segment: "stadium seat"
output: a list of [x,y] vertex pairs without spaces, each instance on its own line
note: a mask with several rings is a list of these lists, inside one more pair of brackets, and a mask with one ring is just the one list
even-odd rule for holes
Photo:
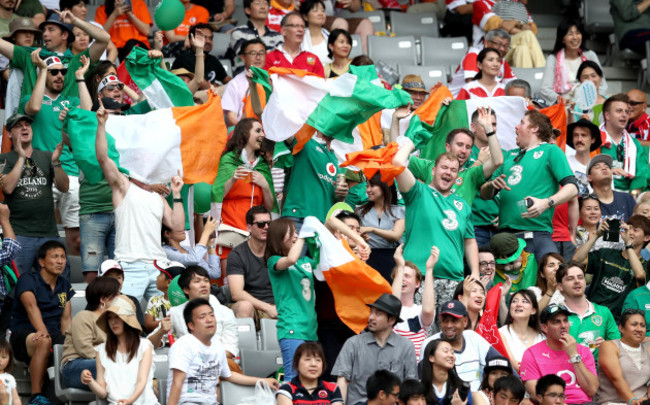
[[414,35],[417,39],[423,36],[435,37],[439,37],[439,29],[436,14],[434,13],[417,13],[410,14],[397,11],[391,11],[390,16],[391,32],[398,36]]
[[84,279],[82,269],[81,256],[69,255],[67,257],[70,267],[70,279],[71,283],[83,283]]
[[412,74],[419,75],[423,80],[428,91],[438,82],[440,82],[446,86],[448,82],[447,66],[424,66],[402,65],[398,65],[398,70],[401,79],[408,74]]
[[514,73],[517,78],[525,80],[530,84],[531,88],[532,96],[535,97],[540,91],[544,72],[544,68],[512,68]]
[[58,399],[63,402],[70,405],[74,402],[89,402],[95,400],[95,393],[74,388],[63,388],[62,383],[62,379],[60,370],[62,353],[63,353],[63,345],[57,344],[53,346],[54,379],[55,387],[55,394]]
[[96,12],[99,7],[99,5],[93,4],[87,4],[87,16],[88,20],[93,21],[94,21]]
[[71,316],[74,317],[78,313],[86,308],[87,304],[86,294],[86,290],[87,284],[85,283],[73,283],[71,287],[75,290],[75,294],[71,300]]
[[225,70],[228,76],[233,77],[233,70],[232,63],[230,60],[226,59],[219,59],[220,64],[221,63]]
[[159,400],[159,405],[166,405],[166,388],[169,369],[168,356],[169,348],[165,347],[154,350],[153,356],[153,363],[155,368],[154,373],[154,378],[158,380]]
[[360,35],[353,34],[355,35],[351,35],[352,39],[352,48],[349,57],[353,58],[359,55],[362,55],[363,53],[361,45],[361,39]]
[[609,0],[584,0],[583,5],[584,23],[586,31],[591,34],[608,34],[614,32],[614,25],[612,17],[610,14],[610,4]]
[[280,348],[278,341],[277,334],[277,320],[273,319],[266,319],[264,318],[260,320],[260,324],[261,346],[262,350],[279,350]]
[[230,35],[223,33],[219,33],[217,32],[213,34],[213,46],[210,54],[218,58],[220,58],[224,56],[230,44]]
[[244,25],[248,22],[248,17],[245,12],[242,4],[241,6],[237,5],[235,5],[235,10],[232,16],[231,15],[231,19],[236,20],[236,24],[237,26]]
[[460,63],[467,52],[468,48],[467,40],[465,37],[441,38],[430,37],[426,36],[421,38],[421,51],[422,59],[421,64],[427,66],[450,65],[454,65],[454,70]]
[[283,365],[281,350],[249,350],[245,349],[240,351],[241,366],[243,374],[256,377],[268,377],[275,374]]
[[236,405],[240,404],[242,399],[256,395],[255,394],[255,386],[245,386],[232,383],[227,381],[221,380],[219,384],[221,392],[221,405]]
[[257,349],[257,336],[254,319],[250,318],[237,318],[238,330],[239,349]]
[[417,65],[417,58],[415,44],[415,40],[414,36],[394,37],[368,36],[368,53],[375,63],[380,60],[394,67],[401,63],[406,64]]
[[346,10],[341,10],[337,15],[338,17],[347,18],[367,18],[373,25],[375,32],[386,32],[387,30],[386,21],[385,16],[383,11],[379,10],[380,11],[359,12],[353,13]]

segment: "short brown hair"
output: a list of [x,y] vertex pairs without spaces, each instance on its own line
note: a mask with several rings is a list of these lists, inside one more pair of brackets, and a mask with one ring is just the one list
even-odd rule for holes
[[562,282],[563,278],[567,275],[568,271],[568,269],[575,267],[580,269],[583,273],[584,275],[585,271],[585,266],[582,264],[578,262],[574,261],[570,261],[569,263],[562,263],[559,267],[555,274],[556,281],[559,285]]
[[547,142],[550,141],[553,135],[553,127],[549,117],[538,111],[534,110],[528,110],[525,114],[528,118],[530,125],[538,128],[537,137],[539,139],[543,142]]
[[472,143],[474,143],[475,139],[475,134],[470,130],[466,128],[458,128],[449,132],[446,138],[445,144],[451,144],[459,133],[462,133],[467,135],[472,139]]
[[303,354],[310,354],[321,358],[322,362],[322,369],[320,377],[325,371],[327,367],[324,351],[320,343],[316,342],[305,342],[298,346],[295,352],[293,357],[292,364],[293,370],[297,372],[300,359]]
[[[422,282],[422,274],[420,270],[416,264],[411,261],[405,261],[404,267],[408,267],[412,268],[415,272],[415,277],[417,282],[420,283]],[[391,273],[391,279],[394,279],[396,274],[397,266],[396,266]]]
[[450,152],[446,152],[441,154],[437,157],[435,161],[434,166],[437,166],[443,159],[458,163],[459,164],[459,168],[460,170],[460,165],[458,161],[458,158],[454,153]]
[[269,258],[273,256],[284,256],[288,253],[284,251],[284,238],[289,230],[295,230],[295,223],[290,218],[282,217],[270,222],[267,233],[267,238],[265,254],[265,261],[268,261]]
[[[630,217],[627,222],[627,225],[643,230],[645,236],[650,236],[650,219],[644,216],[639,214],[635,214]],[[644,247],[648,244],[644,243]]]
[[603,105],[602,109],[603,113],[607,112],[608,113],[610,112],[611,106],[614,102],[623,102],[627,104],[629,104],[629,97],[624,93],[618,93],[606,99]]

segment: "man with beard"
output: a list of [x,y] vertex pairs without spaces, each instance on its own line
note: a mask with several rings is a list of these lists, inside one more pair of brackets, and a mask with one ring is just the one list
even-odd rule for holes
[[19,16],[14,13],[14,9],[16,4],[16,0],[0,0],[0,35],[3,36],[7,35],[11,30],[8,25]]
[[454,350],[456,359],[455,363],[458,376],[471,385],[471,392],[478,391],[483,377],[483,371],[488,358],[500,355],[484,338],[477,333],[471,330],[466,330],[468,319],[468,314],[465,306],[459,300],[453,300],[442,304],[440,314],[440,325],[441,331],[422,342],[421,347],[426,347],[428,343],[434,340],[441,339],[449,342]]
[[[474,229],[470,219],[471,213],[471,206],[460,197],[452,193],[452,188],[456,183],[460,167],[459,159],[455,154],[448,152],[442,154],[436,159],[432,172],[432,180],[428,185],[418,181],[411,170],[407,168],[409,157],[415,146],[411,140],[407,138],[393,159],[393,166],[406,168],[396,179],[399,190],[403,196],[406,208],[405,216],[406,220],[404,258],[413,262],[420,269],[425,269],[431,246],[435,245],[445,254],[441,256],[434,269],[435,278],[434,289],[438,302],[449,301],[455,288],[464,278],[463,256],[466,258],[473,278],[479,280],[478,259],[478,248],[474,235]],[[405,108],[399,108],[394,115],[401,119],[409,113]],[[391,136],[395,133],[397,126],[393,125]]]
[[337,382],[346,403],[355,404],[367,400],[366,385],[367,380],[376,370],[383,369],[392,372],[402,380],[409,378],[417,378],[416,358],[413,344],[407,339],[396,334],[393,329],[396,323],[400,321],[401,301],[396,297],[385,292],[372,304],[367,304],[370,308],[367,332],[352,337],[346,341],[333,367],[332,374],[338,376]]

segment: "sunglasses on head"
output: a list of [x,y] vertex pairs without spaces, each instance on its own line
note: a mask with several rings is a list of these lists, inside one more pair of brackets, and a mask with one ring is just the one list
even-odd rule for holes
[[105,86],[104,89],[108,90],[109,91],[113,91],[117,89],[120,90],[122,90],[124,86],[124,84],[120,83],[118,84],[110,84]]
[[57,76],[59,73],[64,76],[67,74],[68,70],[67,68],[63,68],[59,69],[49,69],[48,72],[53,76]]

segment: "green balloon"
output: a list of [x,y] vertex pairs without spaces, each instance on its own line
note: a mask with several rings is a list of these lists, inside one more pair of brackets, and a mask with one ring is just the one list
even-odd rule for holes
[[162,30],[167,31],[171,31],[178,27],[183,22],[185,15],[185,9],[180,0],[164,0],[160,3],[159,3],[155,10],[154,18],[157,26]]
[[184,293],[178,284],[179,275],[174,278],[170,284],[168,290],[168,297],[170,302],[172,306],[176,306],[180,305],[184,303],[188,300]]
[[202,214],[210,211],[211,198],[211,194],[212,186],[206,183],[198,183],[193,185],[194,189],[194,212],[197,214]]

